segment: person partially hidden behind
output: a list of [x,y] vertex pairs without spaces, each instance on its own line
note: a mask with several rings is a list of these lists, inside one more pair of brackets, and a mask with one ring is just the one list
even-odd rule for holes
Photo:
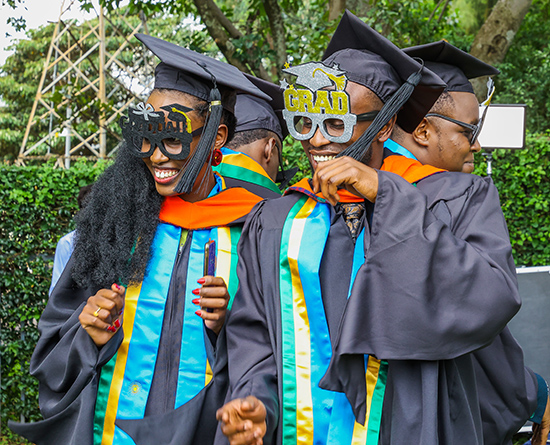
[[[249,94],[238,94],[236,99],[235,112],[237,123],[234,136],[222,149],[223,158],[221,164],[213,169],[218,172],[230,183],[235,180],[257,185],[273,191],[273,195],[268,197],[277,197],[281,195],[280,189],[284,189],[296,172],[298,168],[284,169],[282,157],[283,142],[289,133],[285,122],[282,116],[282,111],[284,107],[282,87],[272,83],[247,75],[248,79],[255,84],[258,88],[271,97],[270,102]],[[275,182],[281,183],[278,187]]]
[[[61,275],[74,249],[75,233],[75,229],[62,237],[58,242],[55,250],[51,284],[49,290],[49,294],[50,296]],[[77,199],[79,209],[82,210],[86,202],[87,197],[91,191],[93,184],[89,184],[80,188]]]
[[[482,127],[484,114],[480,116],[478,103],[470,79],[482,76],[491,76],[500,73],[497,69],[444,41],[440,41],[403,49],[409,56],[421,58],[427,67],[447,83],[447,87],[426,116],[411,134],[396,125],[391,136],[385,143],[385,147],[395,152],[418,160],[422,163],[457,172],[472,173],[474,168],[474,153],[478,153],[481,148],[477,137]],[[524,366],[522,349],[506,327],[490,345],[472,354],[478,389],[485,444],[512,444],[512,437],[527,420],[533,421],[534,444],[548,437],[550,426],[550,407],[547,382],[540,376]],[[528,411],[534,400],[540,401],[534,413]]]
[[[230,381],[229,400],[218,412],[221,428],[215,443],[246,444],[338,444],[367,443],[389,445],[418,444],[483,445],[482,424],[472,352],[492,343],[520,307],[511,245],[495,187],[481,177],[447,172],[384,149],[383,144],[389,137],[396,121],[406,132],[413,132],[446,86],[442,80],[346,10],[321,62],[286,67],[283,71],[297,78],[285,87],[285,116],[292,136],[300,140],[315,172],[311,181],[305,179],[289,189],[284,197],[258,204],[243,229],[238,270],[239,286],[226,327]],[[524,411],[535,412],[537,402],[531,400]]]

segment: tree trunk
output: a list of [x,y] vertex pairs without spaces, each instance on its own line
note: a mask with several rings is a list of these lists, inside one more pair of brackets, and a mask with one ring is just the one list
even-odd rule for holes
[[[489,64],[495,65],[503,62],[506,54],[533,0],[498,0],[487,19],[477,34],[472,45],[470,54]],[[486,93],[486,78],[479,78],[472,81],[475,90],[479,100],[484,100]]]
[[[263,0],[264,5],[269,21],[273,40],[273,44],[276,54],[276,64],[279,70],[281,69],[287,60],[286,40],[284,22],[280,7],[277,0]],[[261,73],[261,77],[263,77],[268,74]]]

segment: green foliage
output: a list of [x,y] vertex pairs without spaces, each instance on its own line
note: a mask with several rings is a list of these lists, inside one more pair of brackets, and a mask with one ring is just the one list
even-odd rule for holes
[[501,73],[496,79],[496,103],[522,103],[527,104],[527,127],[532,132],[542,132],[549,127],[550,117],[550,97],[547,93],[550,89],[550,44],[550,0],[533,0],[532,5],[521,26],[506,56],[505,62],[499,66]]
[[19,421],[21,415],[28,420],[39,419],[38,404],[38,384],[29,374],[29,361],[38,337],[37,322],[47,300],[54,250],[59,238],[74,228],[72,218],[77,209],[76,197],[80,188],[95,181],[105,167],[105,163],[95,164],[77,163],[69,170],[54,169],[51,165],[36,167],[22,167],[0,164],[0,279],[1,301],[0,307],[1,357],[1,425],[2,435],[9,434],[6,428],[7,419]]
[[375,6],[368,10],[365,18],[367,23],[401,48],[438,40],[445,38],[452,43],[463,40],[465,36],[462,30],[458,25],[458,13],[447,8],[443,12],[439,8],[439,2],[431,0],[427,1],[417,1],[377,0]]
[[[550,168],[550,129],[544,133],[536,134],[528,134],[526,142],[527,150],[498,150],[494,151],[493,171],[492,178],[499,192],[502,207],[509,229],[515,261],[518,266],[541,266],[550,264],[550,178],[547,173]],[[476,173],[484,176],[486,168],[486,162],[480,162],[476,167]]]

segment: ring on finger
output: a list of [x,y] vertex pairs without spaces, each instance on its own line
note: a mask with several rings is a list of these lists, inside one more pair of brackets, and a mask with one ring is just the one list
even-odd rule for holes
[[99,313],[100,312],[102,308],[99,305],[93,314],[96,317],[98,317]]

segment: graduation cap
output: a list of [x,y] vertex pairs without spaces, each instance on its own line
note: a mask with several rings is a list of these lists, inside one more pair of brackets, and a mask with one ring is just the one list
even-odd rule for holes
[[[372,142],[381,129],[397,114],[398,123],[405,131],[412,132],[420,122],[444,89],[446,85],[439,77],[428,70],[355,16],[350,11],[346,10],[323,56],[324,68],[316,66],[307,67],[311,72],[311,77],[319,77],[319,81],[328,79],[334,84],[334,90],[326,92],[318,91],[313,110],[317,109],[322,100],[333,108],[325,107],[325,113],[317,115],[310,113],[306,116],[309,132],[299,135],[299,139],[307,139],[317,126],[326,138],[335,142],[347,142],[351,137],[355,123],[359,118],[373,122],[357,140],[337,156],[349,156],[362,162]],[[367,87],[381,99],[384,105],[378,113],[367,113],[372,116],[355,115],[349,112],[349,97],[345,91],[346,81],[351,81]],[[295,113],[295,120],[305,107],[301,100],[294,100],[294,96],[307,95],[301,90],[296,90],[292,85],[285,92],[285,99],[289,98],[287,105],[287,123],[291,118],[291,114]],[[329,126],[324,121],[330,118],[329,114],[338,114],[338,121],[344,129],[341,136],[329,138]],[[331,95],[332,101],[325,101],[323,95]],[[297,111],[292,111],[292,105],[296,105]],[[334,73],[329,72],[326,68],[333,69]]]
[[[237,92],[247,93],[263,99],[269,101],[270,97],[264,93],[246,78],[236,67],[166,41],[144,34],[137,34],[136,37],[152,52],[162,61],[155,69],[155,88],[176,90],[192,95],[209,103],[209,111],[201,138],[197,147],[186,167],[179,182],[173,190],[177,193],[189,193],[202,167],[209,159],[221,119],[223,107],[232,113],[234,109],[234,99],[223,101],[218,86]],[[129,130],[149,128],[141,123],[135,124]],[[189,146],[182,146],[182,155]],[[175,110],[176,114],[182,110]]]
[[[136,38],[142,42],[147,48],[161,60],[155,71],[155,88],[163,88],[181,91],[199,98],[205,101],[209,101],[211,89],[214,87],[213,80],[219,85],[226,87],[239,93],[248,93],[268,101],[270,97],[263,92],[247,79],[241,71],[234,66],[158,38],[143,34],[136,34]],[[227,109],[233,113],[233,104],[222,104]]]
[[[276,134],[282,142],[289,133],[286,123],[282,115],[282,111],[284,108],[283,89],[278,85],[271,82],[260,79],[245,73],[245,76],[257,87],[269,96],[271,99],[270,103],[260,98],[247,94],[238,94],[235,109],[235,115],[237,119],[237,124],[235,132],[245,131],[259,129],[263,129],[271,131]],[[284,189],[299,170],[297,166],[287,170],[284,169],[282,157],[282,151],[280,148],[279,153],[279,169],[275,182],[280,183],[280,188]]]
[[237,119],[237,125],[235,132],[259,129],[263,129],[271,131],[278,135],[282,142],[288,134],[288,130],[285,122],[282,116],[281,112],[284,107],[283,94],[283,90],[280,86],[268,81],[254,77],[248,74],[244,74],[255,86],[270,97],[271,101],[267,101],[255,96],[248,94],[238,94],[235,109],[235,115]]
[[421,58],[429,69],[438,75],[447,85],[446,91],[455,92],[465,92],[474,93],[473,87],[468,79],[478,78],[476,77],[497,75],[501,72],[494,67],[465,52],[443,40],[440,41],[411,47],[402,50],[410,56]]
[[346,72],[349,80],[367,87],[375,93],[386,104],[404,84],[408,84],[412,81],[411,76],[421,72],[421,77],[407,100],[404,96],[398,101],[398,123],[400,127],[409,132],[413,131],[435,102],[445,87],[445,83],[436,75],[428,70],[422,68],[422,64],[408,56],[391,42],[347,10],[346,10],[323,56],[323,62],[328,65],[338,63],[339,67]]

